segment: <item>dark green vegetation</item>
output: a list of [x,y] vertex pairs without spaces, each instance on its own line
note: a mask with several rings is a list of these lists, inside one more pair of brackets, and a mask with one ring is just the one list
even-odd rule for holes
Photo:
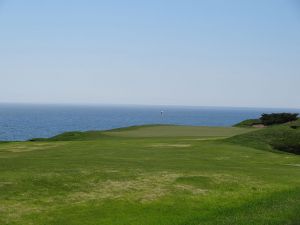
[[260,129],[252,128],[223,128],[168,126],[156,126],[134,127],[102,132],[97,131],[85,132],[73,132],[62,134],[50,139],[37,139],[31,142],[16,142],[0,144],[0,224],[7,225],[128,225],[279,225],[300,225],[300,156],[274,150],[274,143],[283,143],[277,139],[287,135],[295,135],[291,139],[299,140],[298,120],[287,124]]
[[274,113],[270,114],[263,114],[260,119],[263,125],[269,126],[268,125],[281,124],[289,122],[296,121],[298,118],[298,114],[296,113]]
[[259,124],[266,126],[282,124],[290,122],[297,121],[298,119],[298,113],[273,113],[269,114],[262,114],[262,116],[258,119],[251,119],[243,121],[235,125],[235,127],[251,127],[257,125],[261,125]]

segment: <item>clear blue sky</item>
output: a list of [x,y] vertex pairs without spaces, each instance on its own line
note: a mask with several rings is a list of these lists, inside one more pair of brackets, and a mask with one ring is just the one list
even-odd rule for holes
[[72,103],[126,104],[224,106],[287,107],[300,108],[300,2],[296,0],[253,0],[249,1],[235,0],[155,0],[148,1],[134,0],[110,0],[104,1],[88,0],[84,1],[74,0],[44,0],[0,0],[0,102]]

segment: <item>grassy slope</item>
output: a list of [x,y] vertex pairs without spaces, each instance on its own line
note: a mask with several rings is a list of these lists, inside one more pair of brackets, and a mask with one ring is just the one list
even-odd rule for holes
[[[207,137],[216,138],[239,134],[241,130],[225,130],[214,128],[215,136],[209,128],[190,128],[167,126],[169,127],[154,127],[134,128],[104,132],[80,133],[74,136],[70,135],[60,136],[60,138],[68,141],[52,141],[17,143],[4,143],[0,145],[0,224],[21,225],[33,224],[40,225],[75,225],[80,224],[95,225],[99,224],[116,225],[171,225],[226,224],[251,225],[255,224],[274,225],[295,225],[300,223],[299,213],[300,209],[300,157],[285,153],[281,154],[238,145],[224,140],[200,140]],[[71,141],[72,138],[82,141]],[[139,135],[136,139],[133,134]]]
[[274,149],[300,154],[300,120],[292,122],[281,125],[270,126],[270,127],[253,132],[246,133],[229,138],[227,141],[233,143],[265,150],[274,150]]
[[247,119],[249,120],[245,120],[233,126],[236,127],[250,127],[254,125],[261,124],[261,120],[259,119]]

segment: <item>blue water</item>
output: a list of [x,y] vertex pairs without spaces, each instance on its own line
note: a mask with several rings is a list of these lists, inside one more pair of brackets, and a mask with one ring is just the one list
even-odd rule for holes
[[[238,108],[197,107],[143,106],[92,106],[48,105],[26,105],[0,104],[0,140],[27,140],[31,138],[42,137],[49,137],[63,132],[70,131],[103,130],[134,125],[151,124],[168,124],[191,125],[220,126],[230,126],[245,119],[258,117],[261,113],[278,112],[300,112],[300,110],[272,109]],[[160,115],[163,110],[163,116]]]

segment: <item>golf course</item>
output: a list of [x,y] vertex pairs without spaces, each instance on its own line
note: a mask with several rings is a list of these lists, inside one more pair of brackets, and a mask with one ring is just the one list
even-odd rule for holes
[[300,155],[278,150],[273,141],[291,135],[293,141],[299,140],[300,130],[285,124],[265,128],[243,127],[207,127],[164,125],[152,125],[123,128],[105,131],[71,132],[61,134],[48,139],[35,139],[23,142],[0,142],[0,225],[183,225],[300,225]]
[[153,0],[149,1],[127,0],[100,1],[58,0],[0,0],[0,225],[300,225],[300,0],[213,0]]

